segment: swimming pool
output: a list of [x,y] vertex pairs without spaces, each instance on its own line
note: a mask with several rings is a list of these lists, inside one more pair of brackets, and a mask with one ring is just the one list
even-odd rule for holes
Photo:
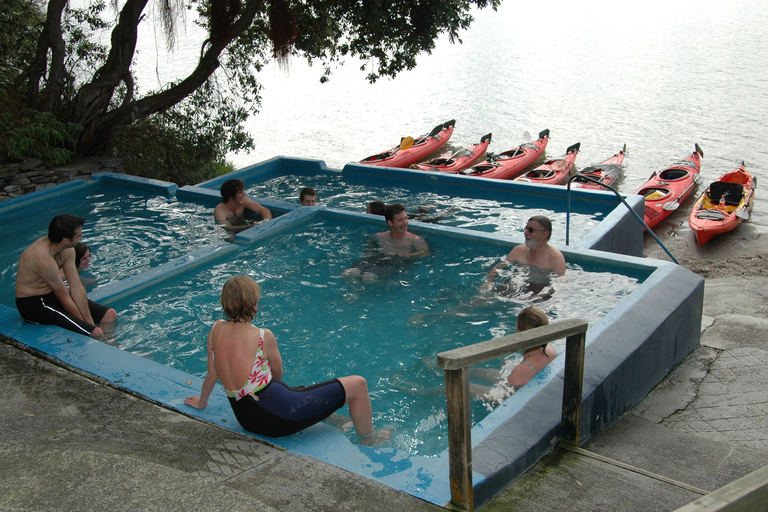
[[[585,241],[599,245],[621,237],[621,220],[611,223],[612,214],[574,247],[559,246],[571,268],[582,267],[590,273],[606,271],[639,279],[639,285],[603,317],[590,325],[587,338],[581,433],[583,440],[592,436],[632,407],[698,344],[704,281],[688,271],[670,263],[618,255],[582,248]],[[203,411],[192,411],[183,405],[183,397],[199,392],[201,377],[54,327],[23,324],[14,308],[0,307],[0,332],[36,350],[162,404],[242,433],[222,393],[214,393],[209,407]],[[472,429],[475,505],[479,506],[498,490],[502,489],[545,454],[558,439],[562,393],[562,358],[556,359],[543,373],[479,422]],[[429,457],[394,448],[374,449],[353,444],[338,430],[324,423],[293,436],[267,440],[297,454],[315,457],[442,506],[450,499],[446,452]],[[150,295],[163,280],[185,279],[242,253],[248,254],[283,232],[302,231],[313,222],[337,222],[341,225],[358,224],[361,233],[376,220],[367,215],[326,208],[298,208],[276,201],[269,208],[284,207],[286,214],[237,236],[235,245],[217,241],[131,276],[98,288],[90,296],[111,305],[133,295]],[[488,245],[490,255],[503,255],[522,239],[514,234],[484,233],[439,225],[418,225],[419,234],[441,246],[442,237]],[[201,203],[214,201],[219,192],[193,186],[188,192],[176,191],[176,199],[185,203],[189,194],[199,194]],[[0,209],[0,218],[11,209],[27,209],[49,199],[44,192]],[[561,191],[552,192],[551,204],[562,200]],[[204,325],[211,319],[201,312],[199,322],[185,322]],[[422,427],[429,428],[435,418],[427,418]],[[482,265],[489,254],[482,254],[478,263]],[[589,297],[589,286],[582,291]]]
[[[178,275],[111,303],[123,316],[113,337],[121,348],[200,377],[205,376],[207,359],[204,343],[212,322],[222,317],[218,297],[226,279],[245,272],[259,282],[263,292],[256,324],[272,329],[278,338],[286,367],[285,381],[293,385],[320,382],[340,375],[359,374],[368,379],[377,426],[393,429],[393,440],[385,445],[415,454],[435,455],[446,449],[447,426],[444,409],[443,374],[435,365],[434,354],[463,345],[468,339],[481,340],[513,333],[517,312],[529,304],[525,273],[513,267],[506,278],[520,291],[504,296],[495,295],[485,303],[459,315],[443,313],[478,296],[477,290],[491,266],[506,255],[481,240],[449,238],[439,232],[424,234],[433,256],[397,268],[398,272],[375,286],[347,283],[339,277],[342,271],[362,256],[367,236],[382,229],[381,221],[351,222],[307,211],[304,224],[280,231],[259,242],[195,268],[195,272]],[[572,264],[566,277],[553,279],[552,286],[557,290],[552,299],[539,304],[553,320],[577,316],[595,324],[638,287],[640,278],[606,271],[587,270]],[[489,401],[474,401],[475,422],[481,421],[493,408]],[[440,321],[411,320],[425,313]],[[495,361],[486,366],[500,368],[503,362]],[[519,353],[504,364],[520,361]]]

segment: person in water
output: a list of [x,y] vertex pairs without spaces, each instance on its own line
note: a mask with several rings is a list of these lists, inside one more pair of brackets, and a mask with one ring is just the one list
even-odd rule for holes
[[287,436],[307,428],[327,418],[348,403],[352,422],[363,444],[370,445],[379,443],[389,438],[389,430],[373,431],[372,408],[366,381],[362,376],[355,375],[337,378],[311,386],[291,387],[283,382],[283,362],[274,334],[268,329],[253,327],[252,322],[257,312],[261,289],[252,278],[242,275],[228,279],[221,291],[221,304],[227,320],[215,322],[207,338],[208,365],[200,396],[187,397],[184,401],[186,405],[199,409],[206,408],[211,393],[217,381],[222,383],[236,418],[243,428],[254,433],[271,437]]
[[[438,222],[447,216],[459,210],[455,209],[452,209],[445,212],[436,214],[432,213],[433,207],[431,206],[420,206],[415,212],[407,213],[407,218],[410,220],[415,220],[421,222],[434,223]],[[386,207],[385,203],[380,201],[368,202],[366,213],[385,216]]]
[[75,261],[75,247],[82,237],[82,227],[86,219],[76,216],[64,214],[54,217],[49,226],[48,236],[39,238],[23,251],[18,262],[15,289],[17,310],[25,321],[37,324],[53,324],[78,333],[98,338],[104,334],[101,326],[115,321],[117,317],[116,311],[88,299],[85,289],[80,279]]
[[[501,402],[511,394],[507,385],[516,391],[527,383],[557,357],[556,351],[547,344],[544,344],[524,350],[522,361],[514,367],[501,388],[501,393],[497,395],[494,388],[474,383],[470,384],[471,394],[496,402]],[[548,316],[541,310],[529,305],[518,314],[516,321],[516,332],[521,332],[549,324]],[[482,368],[472,368],[471,376],[487,382],[497,383],[501,376],[498,370]]]
[[300,192],[300,204],[303,206],[315,206],[318,200],[316,191],[310,187],[304,187]]
[[217,223],[221,225],[225,230],[235,233],[248,228],[257,223],[244,215],[247,209],[259,215],[262,221],[272,220],[272,214],[269,209],[252,200],[246,196],[244,190],[245,186],[243,181],[238,179],[231,179],[224,182],[221,187],[220,191],[223,201],[214,208],[214,217]]
[[399,270],[407,261],[426,257],[431,255],[427,242],[421,237],[408,231],[408,220],[405,206],[398,203],[386,206],[385,213],[385,218],[390,230],[374,234],[372,238],[372,247],[363,258],[341,273],[343,279],[361,278],[364,283],[371,283],[385,278]]
[[88,277],[83,275],[84,271],[86,274],[91,260],[91,251],[89,246],[79,241],[75,246],[75,264],[77,269],[80,274],[80,280],[84,286],[89,286],[98,280],[94,277]]
[[[508,267],[513,263],[527,266],[529,271],[529,291],[538,294],[550,284],[549,277],[551,271],[562,276],[566,271],[566,264],[563,254],[557,249],[548,243],[551,236],[552,225],[550,219],[545,216],[533,216],[527,222],[524,232],[525,244],[514,247],[507,256],[505,260],[493,266],[488,273],[486,281],[480,288],[480,292],[489,292],[492,288],[494,279],[500,271]],[[510,294],[506,290],[509,286],[505,282],[496,291],[503,295]]]

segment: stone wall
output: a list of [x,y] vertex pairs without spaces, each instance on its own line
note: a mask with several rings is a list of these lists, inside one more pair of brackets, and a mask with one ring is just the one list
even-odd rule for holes
[[75,161],[66,165],[54,167],[45,167],[41,159],[31,159],[21,163],[7,164],[0,166],[0,201],[53,186],[74,179],[89,179],[92,174],[106,171],[122,173],[121,159],[108,159],[95,157]]

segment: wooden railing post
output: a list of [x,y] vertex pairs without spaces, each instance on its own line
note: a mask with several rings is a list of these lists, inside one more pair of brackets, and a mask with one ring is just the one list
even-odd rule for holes
[[586,335],[583,331],[566,338],[566,348],[564,374],[564,384],[562,413],[563,435],[564,440],[578,446],[580,437],[580,419],[582,400],[585,348]]
[[471,406],[469,391],[469,368],[473,365],[560,339],[566,336],[566,357],[564,377],[563,410],[562,423],[568,440],[575,439],[578,444],[586,332],[589,325],[585,320],[569,319],[560,322],[470,345],[437,354],[438,366],[445,370],[447,408],[449,459],[449,474],[452,506],[466,510],[474,510],[472,473]]
[[470,511],[474,510],[472,472],[471,419],[471,403],[469,393],[469,368],[461,368],[456,370],[445,370],[449,455],[449,472],[451,495],[453,504]]

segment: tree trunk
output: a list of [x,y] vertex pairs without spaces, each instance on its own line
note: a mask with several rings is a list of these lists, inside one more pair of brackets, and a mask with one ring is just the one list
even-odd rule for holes
[[[113,31],[110,57],[91,82],[78,92],[77,117],[85,128],[78,141],[78,155],[85,156],[100,154],[112,147],[117,138],[127,126],[137,120],[165,110],[180,102],[203,84],[219,66],[219,57],[229,43],[238,37],[249,28],[262,5],[262,0],[249,0],[240,16],[223,31],[214,35],[207,42],[208,46],[197,67],[187,78],[170,88],[153,95],[137,100],[123,101],[121,106],[109,112],[108,107],[115,89],[127,77],[136,42],[136,26],[146,0],[129,0],[121,13],[119,25]],[[124,13],[131,6],[130,14]],[[215,19],[210,25],[215,25]]]

